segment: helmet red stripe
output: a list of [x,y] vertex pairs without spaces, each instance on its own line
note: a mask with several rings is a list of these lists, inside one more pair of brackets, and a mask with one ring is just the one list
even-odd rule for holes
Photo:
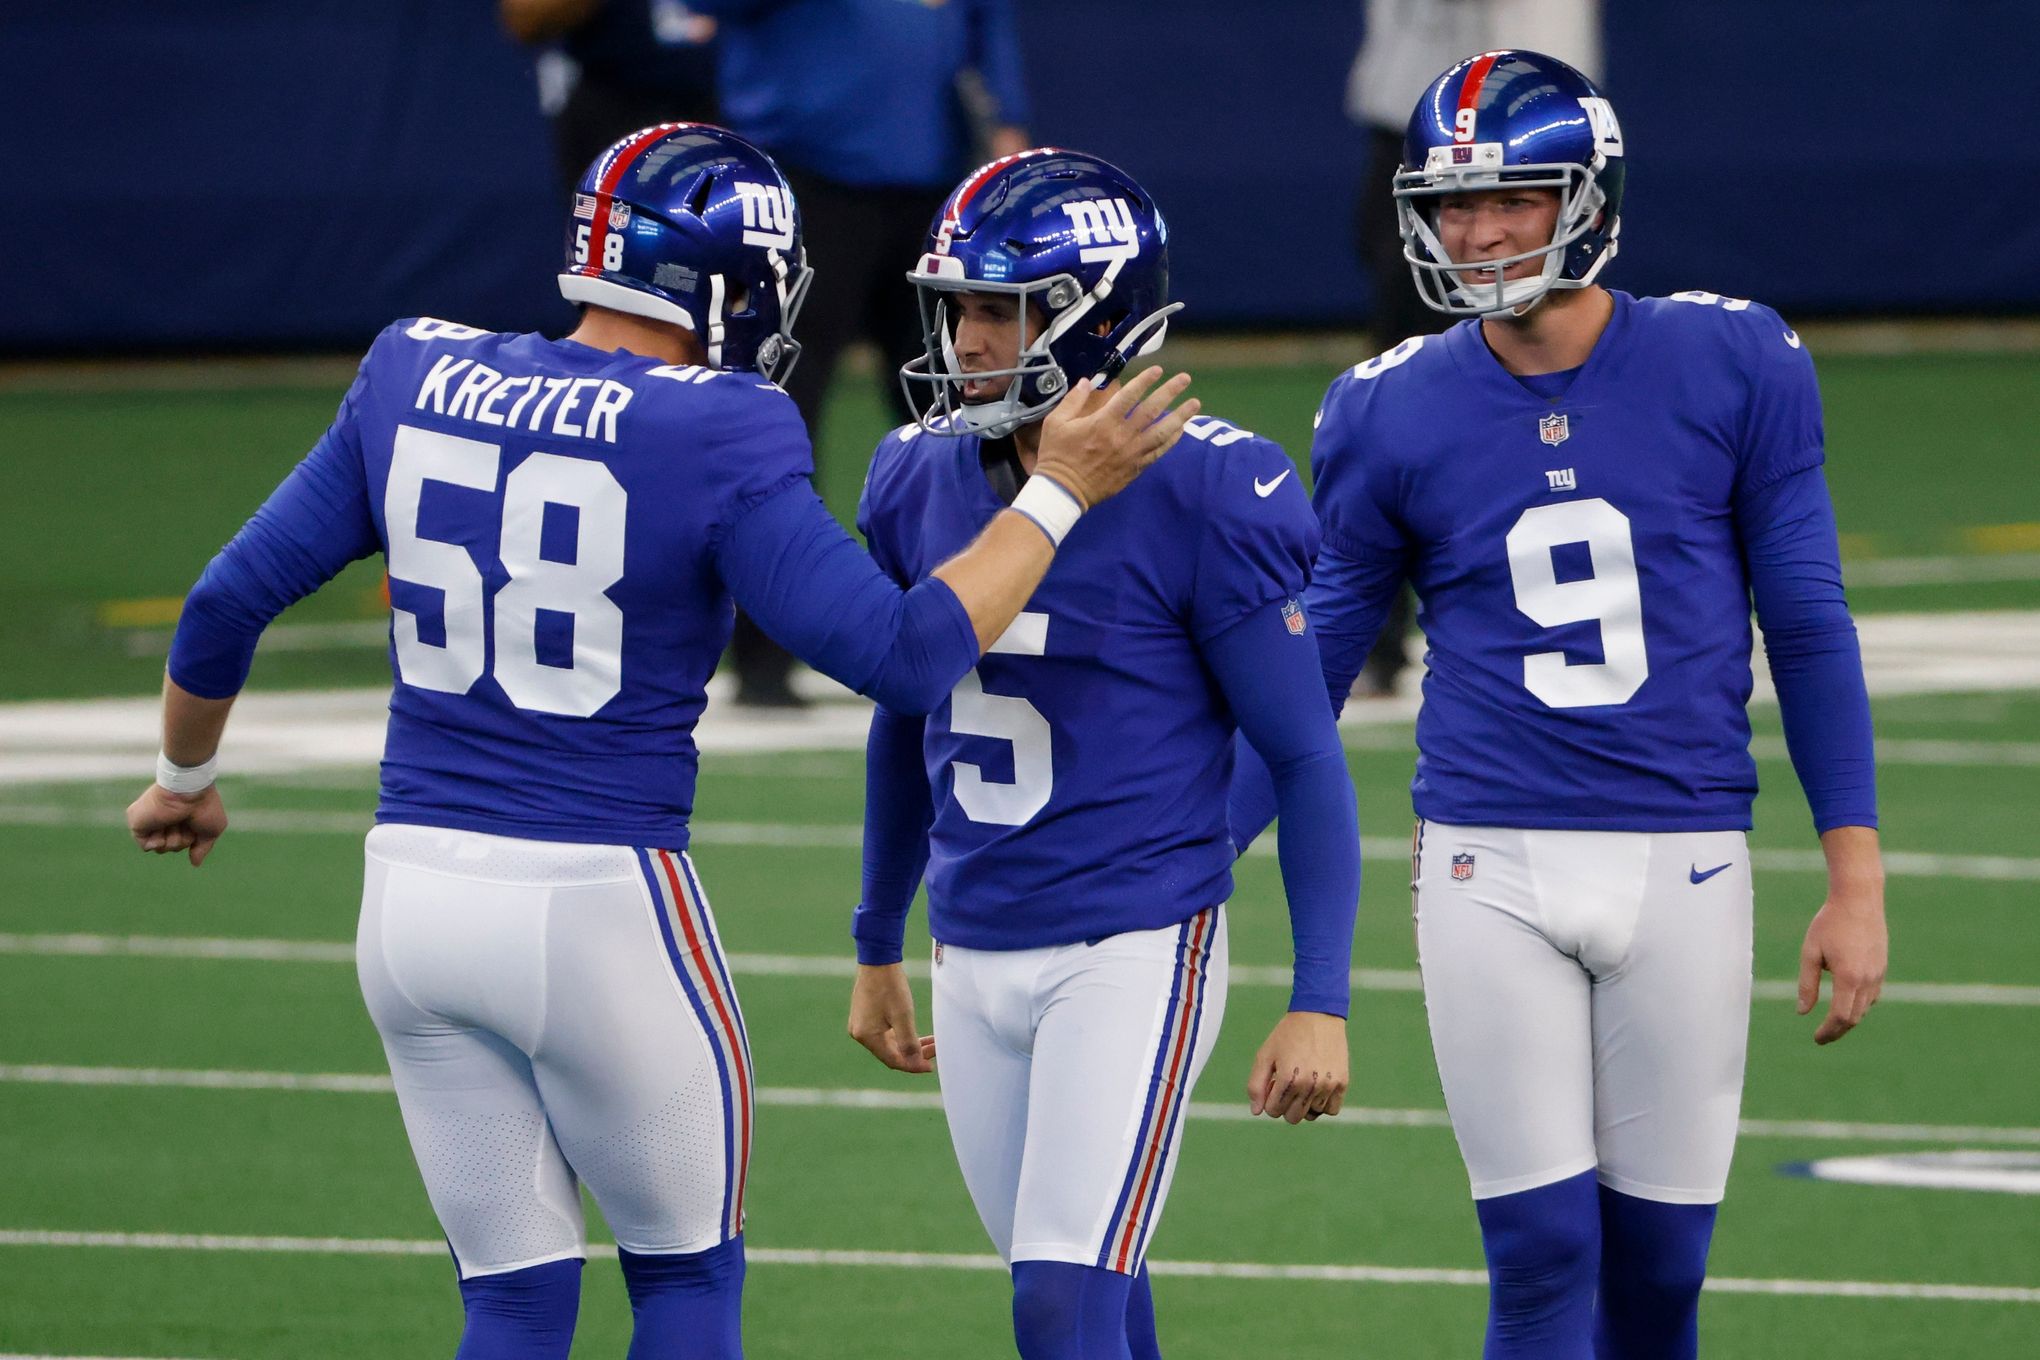
[[1482,86],[1502,53],[1490,52],[1481,55],[1473,60],[1461,84],[1458,106],[1459,110],[1474,109]]
[[608,218],[615,188],[632,164],[652,145],[684,124],[669,123],[646,129],[621,147],[599,179],[587,262],[581,266],[579,272],[591,276],[599,275],[609,232]]
[[963,212],[979,190],[1002,170],[1024,158],[1036,155],[1054,153],[1058,148],[1042,147],[1029,149],[993,161],[980,168],[955,192],[953,209],[945,215],[951,220],[960,221]]

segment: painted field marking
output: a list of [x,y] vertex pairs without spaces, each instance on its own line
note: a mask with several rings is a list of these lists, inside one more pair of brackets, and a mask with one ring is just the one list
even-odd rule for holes
[[[0,1064],[0,1084],[100,1087],[393,1094],[393,1081],[387,1074],[300,1073],[242,1070]],[[1742,1120],[1739,1131],[1745,1137],[1833,1141],[1916,1142],[2040,1147],[2040,1128],[1805,1120]],[[940,1111],[940,1092],[863,1088],[763,1088],[755,1092],[759,1105],[873,1111]],[[1444,1110],[1348,1107],[1326,1123],[1331,1127],[1449,1128],[1449,1120]],[[1190,1118],[1213,1122],[1252,1122],[1257,1119],[1240,1103],[1192,1102],[1188,1107]]]
[[[24,934],[0,933],[0,956],[139,957],[238,961],[352,964],[355,946],[347,942],[244,938],[85,934],[80,933]],[[1933,1005],[2040,1007],[2040,986],[1978,983],[1926,983],[1886,982],[1881,1000]],[[855,977],[856,961],[849,956],[733,953],[726,957],[733,970],[742,975],[847,979]],[[1355,969],[1349,975],[1350,986],[1362,991],[1421,993],[1421,975],[1414,969]],[[1284,966],[1233,964],[1228,973],[1233,985],[1289,988],[1292,984],[1292,971]],[[1758,980],[1752,989],[1755,1000],[1796,1000],[1796,980]],[[909,977],[926,979],[928,963],[915,958],[904,963]]]
[[[445,1257],[444,1240],[332,1238],[0,1229],[0,1247],[63,1248],[432,1257]],[[1203,1278],[1487,1287],[1485,1270],[1358,1265],[1149,1260],[1149,1268],[1155,1275]],[[1754,1279],[1710,1278],[1705,1287],[1715,1293],[1993,1303],[2040,1304],[2040,1287],[1839,1280]],[[814,1267],[981,1271],[1004,1273],[1008,1267],[995,1255],[985,1254],[787,1249],[746,1245],[746,1258],[752,1264]],[[590,1243],[588,1256],[597,1259],[614,1258],[614,1246]]]
[[[1856,620],[1868,690],[1873,695],[2040,690],[2040,610],[2027,610],[1867,614]],[[0,785],[129,779],[144,782],[159,741],[160,701],[152,697],[0,704]],[[224,748],[224,766],[240,774],[278,774],[330,768],[372,768],[381,757],[390,691],[366,687],[330,691],[257,692],[241,697]],[[728,702],[730,679],[717,676],[695,737],[704,750],[729,753],[798,750],[862,750],[871,706],[823,677],[802,668],[793,677],[800,693],[823,699],[802,712],[764,717]],[[2040,552],[1970,557],[1873,559],[1844,567],[1850,584],[1932,584],[1971,579],[2040,580]],[[1349,706],[1341,728],[1406,723],[1418,709],[1417,685],[1388,700]],[[383,623],[306,624],[302,633],[280,634],[274,646],[324,646],[354,635],[378,641]],[[1755,703],[1775,701],[1761,648],[1752,659]],[[1410,643],[1420,658],[1421,638]],[[164,608],[160,600],[137,607]]]
[[1971,1150],[1829,1158],[1782,1168],[1787,1172],[1821,1180],[1874,1186],[2040,1195],[2040,1153]]
[[[690,839],[694,846],[744,846],[789,849],[855,849],[862,845],[862,828],[857,824],[701,821],[690,825]],[[1884,865],[1888,876],[1995,881],[2040,881],[2040,858],[1885,850]],[[254,810],[233,813],[232,829],[244,834],[307,833],[365,835],[373,821],[365,812]],[[73,826],[124,826],[122,809],[85,809],[55,804],[0,804],[0,825]],[[1793,872],[1825,872],[1825,858],[1819,849],[1752,849],[1751,862],[1755,868]],[[1408,836],[1362,836],[1363,860],[1408,863]],[[1251,858],[1273,858],[1277,852],[1274,836],[1263,836],[1246,853]]]

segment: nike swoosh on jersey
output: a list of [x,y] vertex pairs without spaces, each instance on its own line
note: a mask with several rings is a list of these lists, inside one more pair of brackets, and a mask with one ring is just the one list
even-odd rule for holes
[[1697,865],[1689,865],[1689,879],[1691,883],[1696,885],[1704,882],[1714,876],[1731,867],[1732,861],[1705,871],[1698,870]]
[[1254,489],[1258,497],[1266,498],[1288,477],[1293,469],[1286,469],[1273,479],[1265,483],[1256,477],[1254,483]]

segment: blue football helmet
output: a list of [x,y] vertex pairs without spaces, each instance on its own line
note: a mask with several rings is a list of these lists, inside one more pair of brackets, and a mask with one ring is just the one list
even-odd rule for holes
[[[939,208],[923,255],[908,276],[919,291],[925,354],[900,369],[901,384],[922,428],[935,433],[999,438],[1047,415],[1076,381],[1110,382],[1133,356],[1152,353],[1163,341],[1169,316],[1183,304],[1168,304],[1167,226],[1149,195],[1124,172],[1095,156],[1040,147],[991,162],[967,177]],[[1019,305],[1020,345],[1016,367],[964,374],[956,360],[951,294],[1000,293],[1015,297]],[[988,401],[965,401],[962,383],[1009,377],[1004,393]]]
[[[1408,125],[1400,171],[1393,181],[1400,232],[1420,296],[1434,310],[1459,316],[1525,312],[1554,289],[1585,288],[1616,253],[1624,178],[1623,137],[1612,108],[1586,76],[1555,58],[1520,50],[1498,50],[1465,59],[1430,83]],[[1444,250],[1436,230],[1438,205],[1448,195],[1507,187],[1554,188],[1561,199],[1552,241],[1537,249],[1480,263],[1496,270],[1493,281],[1468,281]],[[1499,274],[1516,263],[1542,259],[1537,275],[1503,281]]]
[[789,375],[800,351],[791,331],[811,282],[797,205],[783,174],[769,156],[727,130],[703,124],[669,123],[640,130],[618,141],[594,160],[577,185],[567,230],[566,265],[558,280],[564,298],[682,326],[703,343],[709,367],[727,370],[755,369],[774,382]]

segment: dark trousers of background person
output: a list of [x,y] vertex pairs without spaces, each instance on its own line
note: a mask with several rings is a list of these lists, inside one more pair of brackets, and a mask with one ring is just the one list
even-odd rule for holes
[[[916,418],[897,381],[898,367],[923,353],[923,333],[915,290],[906,277],[923,251],[931,222],[944,197],[943,189],[851,187],[791,166],[784,166],[802,217],[803,233],[815,279],[795,327],[802,354],[785,386],[801,411],[820,459],[821,416],[826,395],[846,346],[868,338],[879,350],[878,382],[896,425]],[[740,703],[784,704],[792,701],[787,681],[792,659],[747,619],[739,615],[731,653],[738,674]]]
[[[1377,346],[1384,350],[1411,336],[1442,332],[1453,320],[1422,303],[1404,255],[1392,192],[1394,175],[1399,167],[1403,136],[1402,131],[1376,127],[1370,132],[1370,168],[1364,179],[1356,219],[1358,255],[1373,284],[1375,301],[1371,324]],[[1398,676],[1406,666],[1405,641],[1413,620],[1413,597],[1406,587],[1398,596],[1362,672],[1357,692],[1385,695],[1393,692]]]

